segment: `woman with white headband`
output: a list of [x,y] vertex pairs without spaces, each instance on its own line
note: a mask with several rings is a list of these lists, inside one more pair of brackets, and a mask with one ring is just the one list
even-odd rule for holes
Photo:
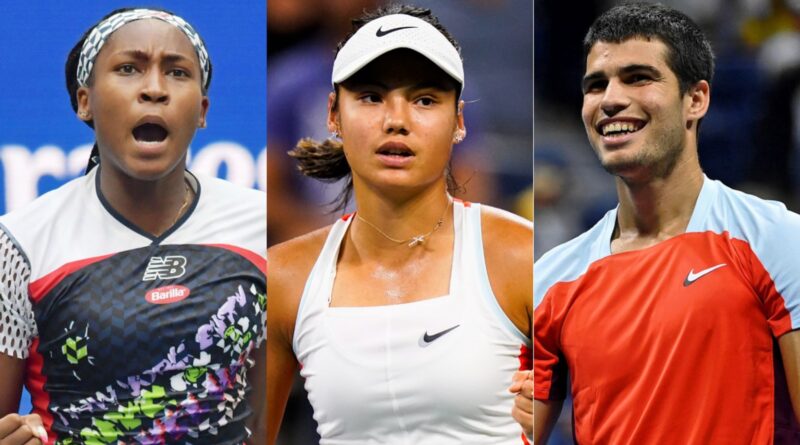
[[466,136],[461,95],[465,82],[458,46],[428,10],[393,5],[354,20],[354,31],[339,47],[332,71],[332,91],[328,100],[328,128],[335,138],[322,142],[303,139],[291,153],[304,174],[323,180],[344,180],[342,207],[353,192],[357,211],[340,219],[333,225],[270,249],[270,297],[268,331],[268,444],[275,442],[293,376],[298,366],[305,381],[322,444],[522,444],[522,429],[512,416],[516,389],[508,390],[519,370],[531,368],[532,252],[532,224],[503,211],[454,199],[448,169],[452,148]]
[[[125,9],[112,12],[86,32],[70,53],[66,65],[67,90],[77,116],[94,130],[96,142],[87,174],[0,218],[0,437],[2,444],[235,444],[264,442],[265,318],[265,194],[185,170],[187,150],[197,128],[205,127],[212,67],[205,44],[193,27],[171,12],[148,9]],[[23,382],[32,396],[33,415],[15,415]]]

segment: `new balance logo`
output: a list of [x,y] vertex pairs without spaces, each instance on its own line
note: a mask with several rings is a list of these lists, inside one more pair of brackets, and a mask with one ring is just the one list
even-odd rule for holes
[[173,279],[178,278],[184,275],[186,271],[185,267],[188,260],[183,256],[174,255],[176,256],[151,257],[148,265],[143,276],[142,281],[152,281],[158,279]]

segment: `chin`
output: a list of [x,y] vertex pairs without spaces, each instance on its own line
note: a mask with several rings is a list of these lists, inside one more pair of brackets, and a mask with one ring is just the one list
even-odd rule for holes
[[139,160],[128,164],[123,171],[128,176],[134,179],[144,181],[154,181],[162,179],[179,168],[183,169],[181,164],[176,164],[166,163],[159,161],[143,161]]
[[611,153],[601,157],[600,162],[604,170],[613,175],[622,175],[627,172],[631,173],[641,169],[644,165],[641,160],[634,156],[626,156],[622,153]]

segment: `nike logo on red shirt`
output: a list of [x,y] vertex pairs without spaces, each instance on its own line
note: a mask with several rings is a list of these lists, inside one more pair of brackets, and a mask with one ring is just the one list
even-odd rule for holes
[[689,273],[685,279],[683,284],[685,288],[690,285],[700,278],[722,267],[727,265],[724,263],[700,271],[696,273],[691,269]]

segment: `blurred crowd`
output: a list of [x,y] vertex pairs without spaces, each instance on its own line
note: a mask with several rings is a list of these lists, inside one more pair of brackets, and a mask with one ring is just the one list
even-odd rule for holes
[[[430,8],[461,46],[465,69],[465,89],[461,98],[465,100],[466,139],[454,148],[452,167],[455,178],[462,188],[457,197],[514,211],[530,219],[533,211],[532,187],[533,55],[533,6],[529,0],[410,0],[403,3]],[[297,172],[294,161],[286,154],[301,137],[328,138],[325,120],[328,94],[331,90],[330,77],[336,45],[351,29],[350,20],[387,2],[379,0],[270,0],[268,4],[268,58],[267,137],[268,243],[272,245],[329,224],[342,214],[332,211],[331,202],[339,191],[339,184],[325,184],[304,178]],[[317,443],[316,428],[298,376],[287,411],[278,444],[284,445]]]
[[[699,152],[701,164],[708,177],[721,180],[728,185],[764,198],[780,200],[794,211],[800,210],[800,50],[800,0],[661,0],[666,4],[681,10],[702,26],[711,41],[716,57],[716,72],[712,84],[711,107],[700,129]],[[622,1],[585,0],[578,9],[570,3],[557,0],[535,0],[534,28],[535,60],[534,92],[535,112],[534,178],[536,218],[535,257],[587,230],[617,203],[613,179],[602,170],[587,140],[580,116],[581,101],[580,80],[584,72],[582,40],[593,20],[601,13]],[[572,444],[571,412],[567,401],[551,445]]]

